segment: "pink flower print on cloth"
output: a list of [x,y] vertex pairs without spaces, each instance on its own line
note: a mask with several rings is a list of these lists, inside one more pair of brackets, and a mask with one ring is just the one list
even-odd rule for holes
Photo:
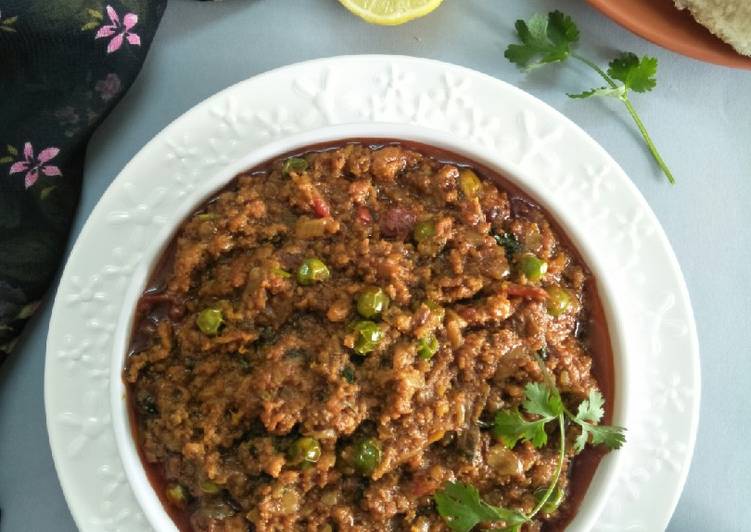
[[103,79],[98,81],[95,85],[95,90],[100,96],[103,101],[108,101],[114,97],[120,92],[122,84],[118,75],[114,73],[110,73]]
[[95,35],[95,39],[112,37],[107,47],[107,54],[112,53],[118,50],[122,46],[124,38],[131,45],[141,46],[140,36],[130,30],[138,23],[138,16],[133,13],[129,13],[125,14],[121,22],[119,16],[112,6],[106,5],[106,11],[111,23],[101,26]]
[[40,151],[35,160],[33,148],[31,142],[26,142],[24,146],[24,159],[16,162],[10,167],[9,174],[26,172],[24,181],[26,190],[34,185],[38,179],[40,172],[47,176],[62,176],[62,173],[57,166],[46,164],[51,160],[57,156],[60,150],[56,147],[49,147]]

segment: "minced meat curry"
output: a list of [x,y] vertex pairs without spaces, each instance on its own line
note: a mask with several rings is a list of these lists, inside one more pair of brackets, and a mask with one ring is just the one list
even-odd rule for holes
[[[435,492],[453,480],[473,485],[487,503],[530,512],[551,480],[559,457],[552,424],[550,443],[537,449],[524,440],[509,448],[489,430],[495,412],[521,404],[525,385],[551,375],[563,397],[581,400],[598,387],[610,401],[612,369],[606,329],[591,275],[550,217],[514,187],[486,169],[436,149],[412,143],[353,141],[312,148],[305,153],[273,161],[241,175],[182,224],[138,305],[133,338],[124,373],[129,389],[135,437],[153,484],[181,531],[409,531],[448,530],[433,501]],[[575,458],[568,449],[555,495],[523,530],[561,530],[572,517],[599,460],[600,450],[589,448]]]

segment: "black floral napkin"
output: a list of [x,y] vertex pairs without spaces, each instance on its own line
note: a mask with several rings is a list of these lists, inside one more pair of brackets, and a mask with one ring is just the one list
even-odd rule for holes
[[166,5],[166,0],[0,0],[0,363],[4,360],[15,344],[25,323],[34,312],[49,286],[62,258],[79,196],[86,145],[93,131],[129,88],[140,70]]

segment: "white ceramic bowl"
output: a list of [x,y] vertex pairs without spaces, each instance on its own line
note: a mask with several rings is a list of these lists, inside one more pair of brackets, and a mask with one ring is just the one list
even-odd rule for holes
[[[579,251],[596,278],[609,329],[614,358],[615,386],[615,404],[607,406],[613,411],[613,424],[629,426],[629,360],[618,310],[614,295],[616,290],[600,258],[602,254],[592,247],[590,240],[569,222],[571,214],[560,209],[554,198],[519,168],[507,162],[501,163],[496,155],[485,148],[440,131],[402,124],[364,123],[341,125],[312,130],[264,145],[219,173],[206,179],[191,197],[201,199],[185,203],[162,224],[161,232],[154,235],[139,265],[131,276],[124,300],[124,309],[115,329],[111,365],[111,392],[112,418],[118,449],[128,479],[139,503],[153,528],[161,532],[177,530],[150,484],[138,454],[132,434],[126,399],[126,389],[122,379],[122,370],[129,342],[136,303],[144,288],[153,267],[179,224],[199,205],[239,173],[285,153],[319,143],[357,138],[377,138],[415,141],[450,151],[501,173],[527,193],[556,219]],[[588,531],[597,519],[612,487],[620,462],[618,452],[611,452],[601,462],[569,531]]]

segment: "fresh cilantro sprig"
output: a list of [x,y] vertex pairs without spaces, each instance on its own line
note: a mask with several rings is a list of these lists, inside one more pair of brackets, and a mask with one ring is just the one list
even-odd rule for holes
[[581,433],[575,440],[574,450],[578,455],[589,441],[594,445],[603,444],[610,449],[619,449],[625,441],[624,428],[615,426],[598,425],[604,414],[604,399],[599,391],[595,390],[590,391],[588,398],[580,403],[576,415],[567,409],[563,404],[558,390],[542,383],[529,383],[525,388],[525,399],[521,405],[526,413],[536,417],[528,420],[516,409],[500,411],[496,413],[491,433],[511,449],[520,441],[527,441],[537,448],[544,446],[547,442],[546,425],[562,414],[581,428]]
[[554,11],[549,13],[547,17],[541,14],[534,14],[527,23],[521,19],[516,21],[515,28],[521,44],[510,44],[505,51],[505,57],[521,68],[529,70],[550,63],[566,60],[571,54],[572,45],[576,44],[579,40],[580,32],[571,17],[559,11]]
[[434,497],[439,514],[444,517],[449,528],[456,532],[468,532],[479,523],[501,521],[505,522],[507,527],[513,527],[527,522],[527,517],[520,512],[490,505],[482,500],[477,489],[469,484],[449,482],[444,489],[435,493]]
[[525,389],[525,399],[522,404],[523,408],[530,414],[539,416],[539,418],[531,421],[524,418],[517,409],[497,411],[492,430],[494,436],[500,439],[508,448],[513,448],[519,440],[529,441],[536,447],[541,447],[545,445],[548,439],[545,425],[549,422],[554,420],[563,413],[563,405],[559,394],[552,392],[549,387],[541,383],[529,383]]
[[504,54],[506,58],[523,70],[529,70],[553,63],[562,62],[571,57],[583,63],[592,69],[605,80],[606,86],[594,88],[575,94],[568,94],[570,98],[583,99],[595,96],[612,96],[622,101],[634,121],[654,159],[671,184],[675,184],[675,178],[660,154],[629,97],[630,92],[644,93],[652,90],[656,85],[657,58],[645,56],[640,58],[633,53],[624,52],[610,62],[606,71],[587,58],[576,53],[573,49],[579,41],[580,32],[572,18],[558,11],[552,11],[547,16],[540,14],[533,15],[528,22],[517,20],[515,27],[520,44],[509,44]]
[[536,447],[544,446],[547,442],[547,433],[544,426],[553,418],[542,418],[537,420],[531,421],[526,420],[517,409],[509,411],[501,411],[497,412],[492,429],[493,435],[504,443],[508,448],[513,448],[519,440],[530,441]]
[[594,445],[603,444],[610,449],[619,449],[626,441],[623,427],[598,425],[604,414],[604,399],[598,390],[592,390],[589,394],[588,399],[581,402],[575,416],[569,412],[566,413],[568,418],[581,427],[581,433],[575,440],[574,449],[576,453],[581,452],[589,441]]
[[[543,372],[544,383],[528,383],[525,387],[525,398],[521,405],[527,413],[538,418],[530,421],[519,415],[518,410],[498,411],[492,430],[495,436],[499,438],[511,449],[518,440],[529,441],[537,448],[546,444],[548,438],[544,426],[562,414],[581,428],[581,433],[577,436],[573,448],[576,454],[580,453],[588,443],[595,445],[604,445],[611,450],[619,449],[625,442],[625,428],[599,424],[603,417],[605,400],[599,390],[591,389],[587,398],[578,404],[576,415],[563,404],[560,394],[554,383],[553,378],[539,353],[535,357]],[[518,424],[507,421],[509,413],[519,416],[513,418]],[[519,438],[512,442],[513,436],[519,432]],[[526,427],[535,425],[534,433]]]
[[593,445],[603,444],[610,449],[619,449],[625,441],[624,429],[620,427],[598,425],[604,415],[604,399],[598,390],[592,390],[586,399],[578,405],[577,413],[573,414],[564,404],[559,391],[539,354],[537,360],[543,371],[544,383],[528,383],[525,387],[525,396],[520,409],[497,411],[491,431],[494,436],[502,441],[507,447],[512,448],[520,441],[527,441],[537,448],[546,445],[548,440],[546,424],[557,421],[560,438],[558,463],[551,481],[543,495],[529,514],[491,505],[482,500],[477,489],[468,484],[451,482],[433,495],[438,511],[453,532],[467,532],[480,523],[503,522],[506,532],[518,532],[523,524],[530,521],[541,511],[553,494],[559,481],[565,457],[566,443],[565,417],[580,427],[581,432],[576,438],[573,449],[579,454],[590,441]]
[[523,524],[532,520],[543,507],[552,495],[559,480],[565,456],[565,436],[564,423],[565,409],[558,390],[547,383],[529,383],[525,388],[525,398],[521,405],[528,415],[538,415],[539,419],[527,421],[518,410],[497,412],[491,432],[510,448],[514,447],[519,440],[530,441],[536,447],[541,447],[547,443],[546,423],[558,419],[560,436],[559,459],[551,483],[530,514],[490,505],[480,499],[478,490],[470,485],[462,483],[448,483],[444,489],[436,492],[434,496],[438,512],[444,519],[451,530],[455,532],[467,532],[480,523],[502,521],[506,532],[518,532]]

